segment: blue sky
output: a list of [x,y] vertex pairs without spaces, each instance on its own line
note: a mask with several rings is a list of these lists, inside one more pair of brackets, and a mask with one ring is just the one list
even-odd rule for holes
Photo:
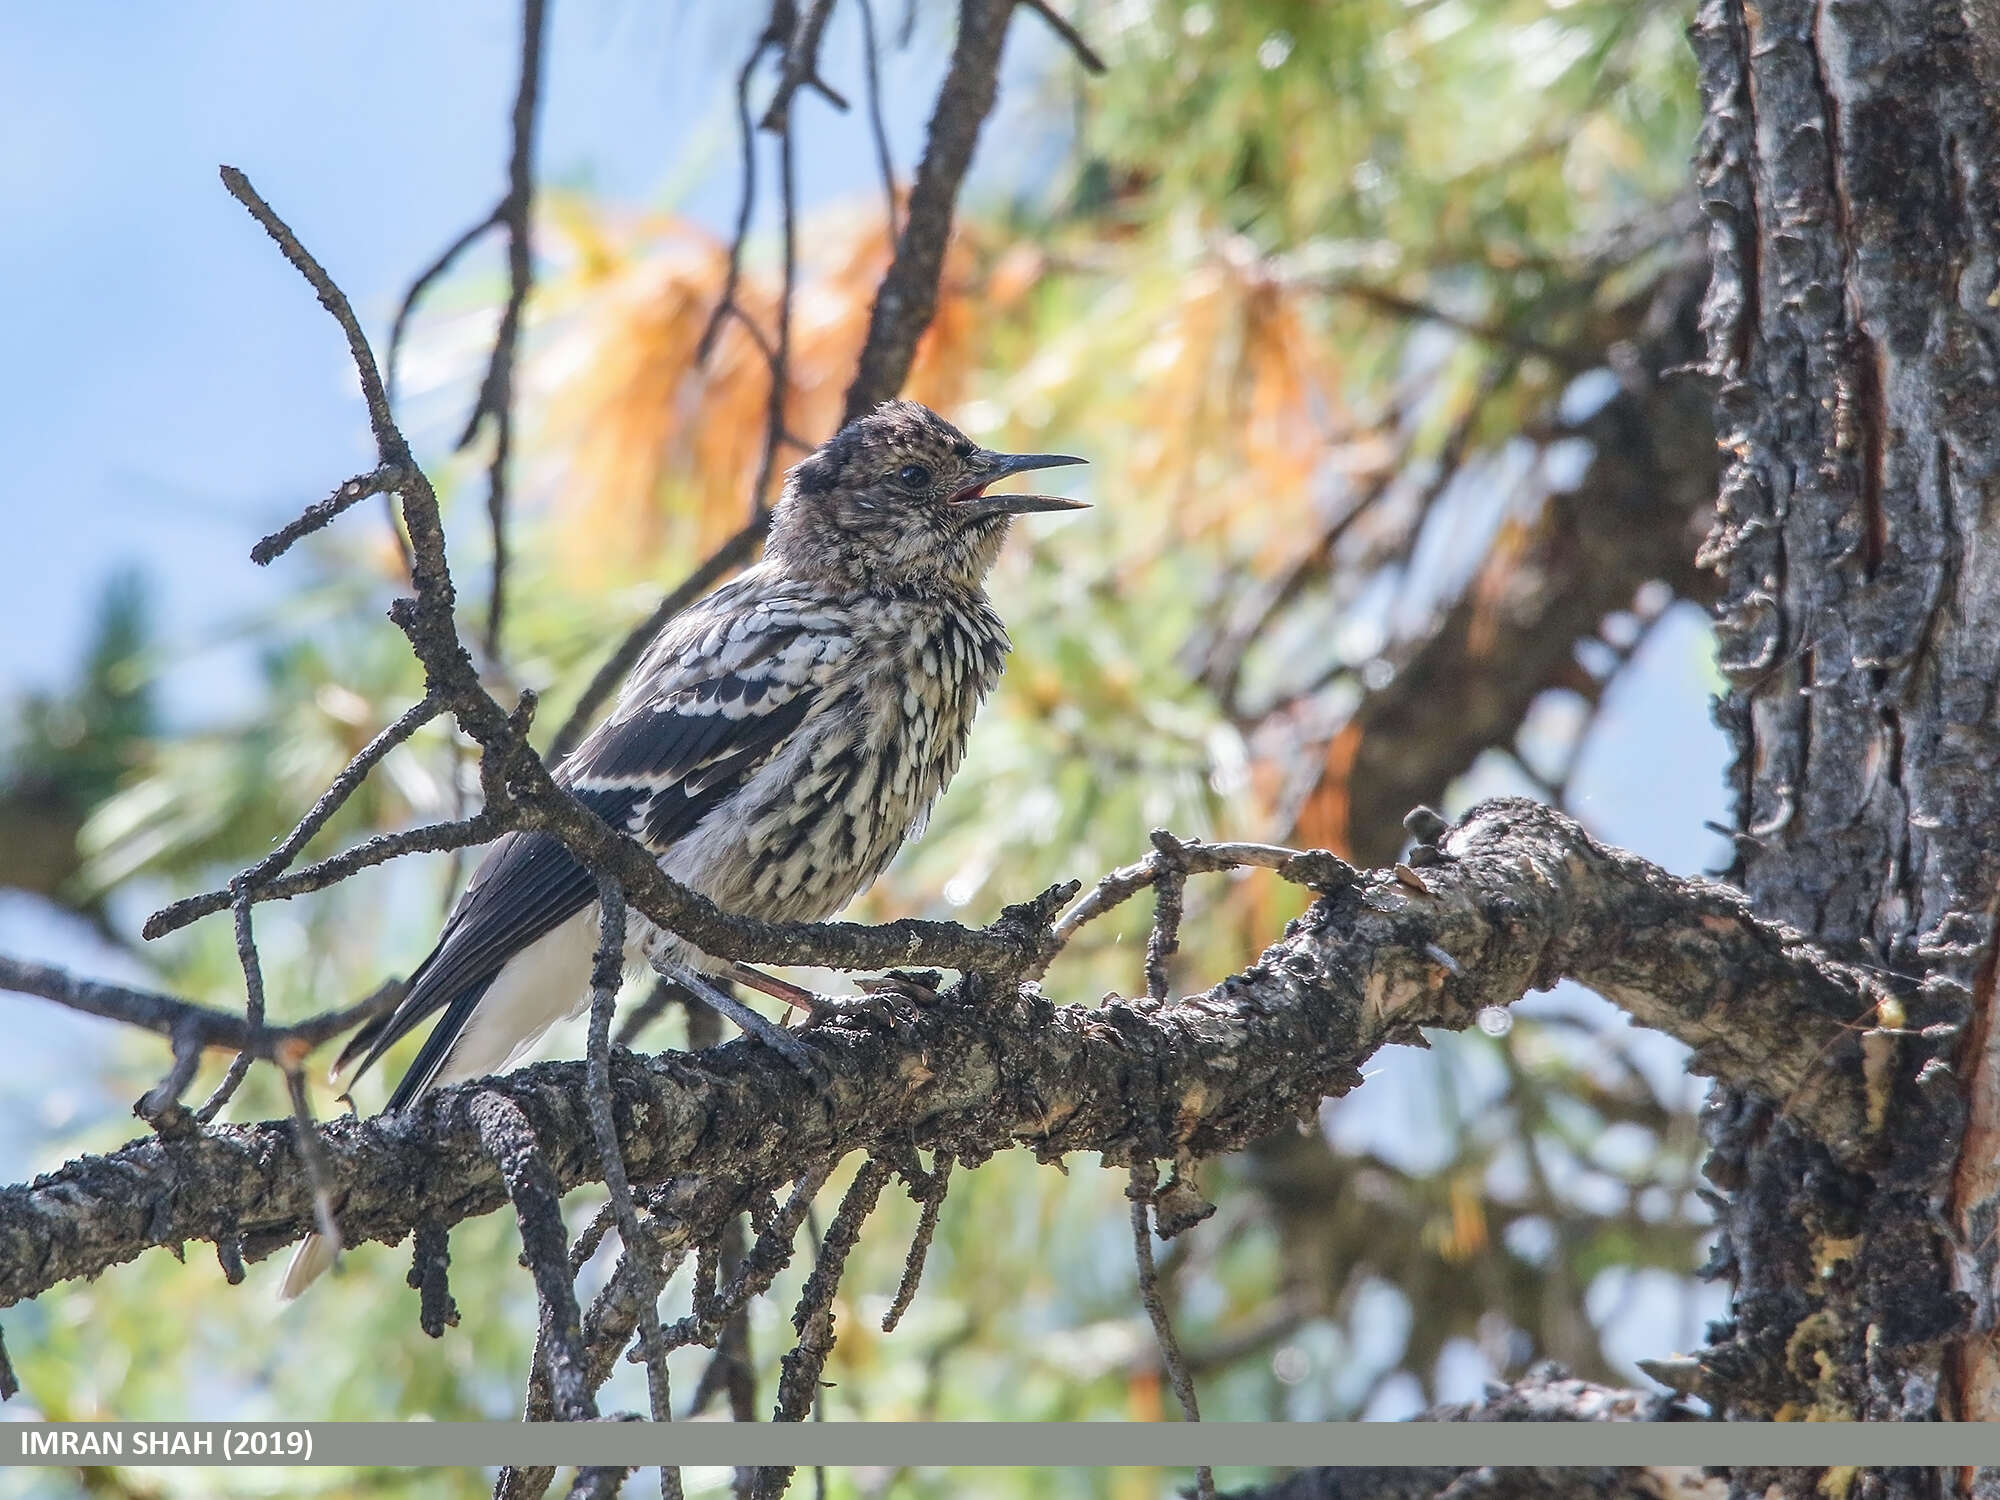
[[[0,135],[0,319],[10,357],[0,369],[0,507],[15,554],[0,601],[0,697],[67,678],[104,576],[132,564],[150,574],[174,663],[165,692],[176,713],[197,717],[238,697],[242,659],[179,650],[245,610],[281,600],[287,580],[248,564],[248,544],[373,460],[351,372],[333,323],[217,180],[218,163],[240,165],[350,294],[378,342],[409,277],[500,196],[519,27],[516,7],[365,0],[330,8],[235,2],[189,7],[29,6],[12,11],[0,72],[9,125]],[[736,151],[729,82],[759,15],[753,7],[554,0],[539,158],[545,182],[588,185],[618,200],[671,204],[718,229],[735,213]],[[871,187],[876,169],[864,122],[809,97],[800,105],[799,180],[822,199]],[[898,167],[913,165],[947,40],[943,16],[925,14],[910,50],[885,56],[886,115]],[[1041,28],[1025,17],[1008,44],[1013,123],[1004,115],[982,150],[971,191],[992,193],[1019,159],[1021,75],[1045,66],[1053,51]],[[828,33],[828,73],[860,96],[855,12],[841,6]]]

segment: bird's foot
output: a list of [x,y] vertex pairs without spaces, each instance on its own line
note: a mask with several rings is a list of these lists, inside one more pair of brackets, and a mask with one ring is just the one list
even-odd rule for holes
[[942,974],[937,970],[891,970],[880,976],[860,979],[856,982],[862,990],[871,994],[887,993],[902,997],[914,1006],[926,1009],[940,1003]]
[[938,1002],[938,971],[891,971],[883,976],[856,981],[863,993],[847,997],[816,996],[805,1025],[807,1029],[835,1021],[852,1021],[862,1026],[899,1032],[920,1022],[922,1011]]

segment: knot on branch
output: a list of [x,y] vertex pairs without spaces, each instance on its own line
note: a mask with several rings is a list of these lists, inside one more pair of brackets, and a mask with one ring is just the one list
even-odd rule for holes
[[1029,900],[1004,906],[998,918],[985,929],[986,933],[1012,946],[1018,961],[1008,966],[1009,971],[993,977],[1009,985],[1023,974],[1037,973],[1062,945],[1055,929],[1055,916],[1081,889],[1081,881],[1070,880],[1051,885]]

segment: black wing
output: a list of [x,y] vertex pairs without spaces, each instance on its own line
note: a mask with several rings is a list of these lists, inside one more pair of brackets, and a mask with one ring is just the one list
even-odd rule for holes
[[[561,767],[556,777],[606,821],[631,833],[659,855],[692,830],[788,741],[823,698],[827,679],[846,651],[846,637],[809,628],[794,616],[763,614],[717,639],[713,631],[678,657],[641,666],[618,709]],[[479,1001],[508,960],[595,901],[595,879],[549,835],[518,832],[503,836],[479,866],[432,952],[414,973],[402,1003],[358,1032],[334,1066],[338,1073],[359,1055],[356,1078],[427,1017],[445,1011],[387,1106],[398,1110],[424,1090],[441,1067]]]

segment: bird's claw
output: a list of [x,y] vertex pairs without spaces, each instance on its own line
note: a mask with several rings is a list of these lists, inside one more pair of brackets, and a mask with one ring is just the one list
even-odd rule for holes
[[869,994],[888,994],[898,996],[917,1007],[927,1008],[939,1003],[942,974],[936,970],[913,971],[909,970],[891,970],[880,976],[857,980],[858,987]]
[[919,1023],[923,1008],[937,1002],[936,973],[892,972],[882,977],[858,981],[862,994],[840,997],[817,997],[804,1027],[808,1029],[839,1021],[849,1021],[863,1028],[900,1031]]

